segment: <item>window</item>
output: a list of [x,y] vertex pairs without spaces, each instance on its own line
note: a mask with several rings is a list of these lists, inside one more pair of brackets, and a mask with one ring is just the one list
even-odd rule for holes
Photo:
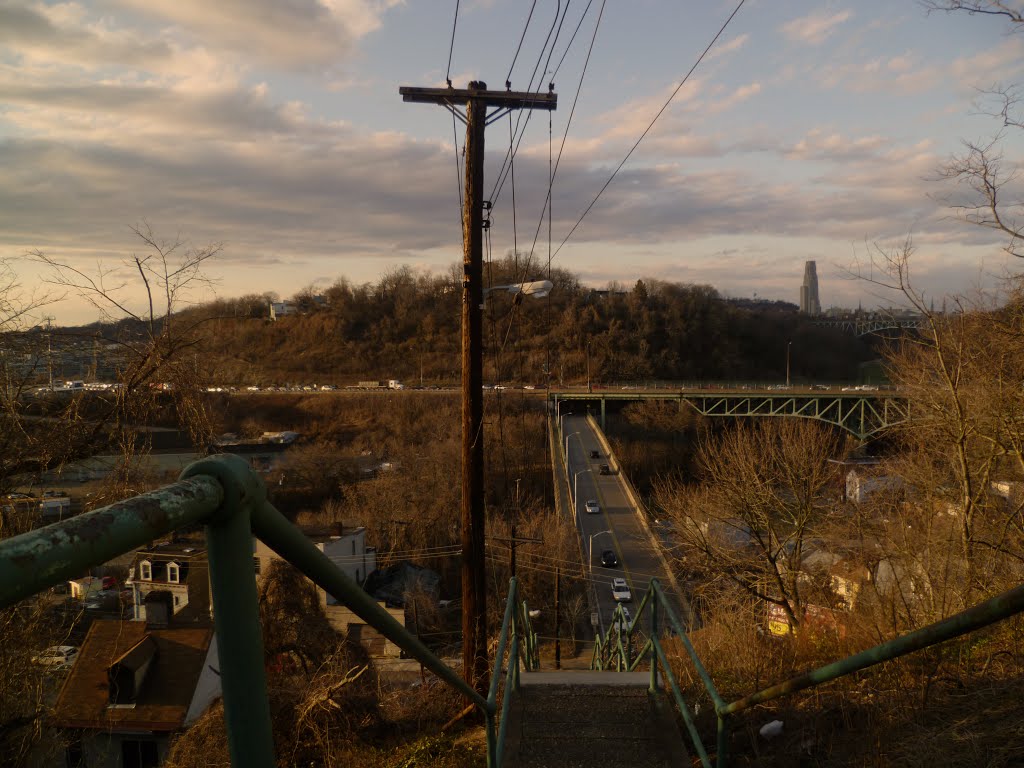
[[180,604],[180,596],[175,595],[174,598],[174,604],[177,608]]
[[157,744],[152,740],[138,740],[124,739],[122,743],[122,767],[127,768],[156,768],[159,763]]
[[140,561],[140,579],[148,581],[152,580],[152,567],[150,561]]
[[179,583],[179,567],[177,563],[172,562],[167,564],[167,578],[168,582],[175,583]]

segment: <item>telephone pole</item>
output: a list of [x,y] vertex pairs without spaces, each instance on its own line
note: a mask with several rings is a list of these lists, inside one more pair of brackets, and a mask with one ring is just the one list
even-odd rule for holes
[[462,319],[462,583],[463,676],[467,683],[486,697],[489,685],[489,665],[487,648],[486,593],[484,543],[485,516],[483,479],[484,472],[482,365],[482,312],[483,298],[482,273],[484,214],[484,134],[486,125],[516,109],[555,109],[558,101],[552,85],[547,93],[488,91],[484,82],[472,81],[467,89],[403,87],[399,90],[405,102],[441,104],[466,124],[463,226],[464,252]]

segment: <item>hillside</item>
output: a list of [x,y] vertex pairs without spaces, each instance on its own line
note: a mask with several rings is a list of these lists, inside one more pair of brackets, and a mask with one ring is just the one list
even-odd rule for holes
[[[485,381],[564,385],[586,382],[588,375],[594,384],[650,380],[780,380],[785,378],[788,342],[790,346],[792,376],[795,381],[855,381],[859,363],[878,356],[865,342],[837,330],[817,327],[791,305],[742,303],[725,300],[710,286],[640,280],[628,288],[611,284],[605,291],[586,288],[567,270],[552,270],[554,288],[547,299],[517,301],[507,292],[491,293],[485,307]],[[189,310],[188,315],[205,317],[203,351],[215,380],[241,384],[279,385],[297,381],[348,384],[364,378],[397,378],[427,385],[454,383],[459,379],[461,286],[455,276],[417,275],[406,266],[383,276],[379,282],[355,286],[341,278],[316,300],[309,291],[293,298],[301,312],[271,322],[268,313],[270,295],[218,301]],[[491,266],[490,285],[518,283],[513,260]]]

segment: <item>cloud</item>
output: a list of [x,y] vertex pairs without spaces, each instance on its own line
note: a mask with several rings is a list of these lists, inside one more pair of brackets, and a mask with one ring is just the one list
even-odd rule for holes
[[717,58],[726,56],[739,50],[744,47],[749,40],[750,34],[744,33],[732,39],[727,42],[717,45],[713,48],[708,55],[706,60],[710,61]]
[[233,52],[280,66],[298,70],[320,69],[336,64],[350,53],[357,41],[380,27],[382,15],[401,0],[216,0],[114,0],[121,6],[138,14],[175,25],[193,36],[204,45]]
[[839,25],[851,18],[852,13],[847,10],[832,14],[818,12],[786,22],[780,28],[785,37],[792,41],[813,45],[818,45],[824,42],[836,29]]

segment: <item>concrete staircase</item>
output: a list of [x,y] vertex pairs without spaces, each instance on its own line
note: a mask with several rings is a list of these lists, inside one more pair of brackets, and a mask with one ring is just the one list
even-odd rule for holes
[[662,695],[650,696],[648,692],[649,672],[571,671],[522,672],[520,692],[514,696],[511,706],[503,764],[509,768],[570,768],[600,766],[655,768],[690,765],[669,706]]

